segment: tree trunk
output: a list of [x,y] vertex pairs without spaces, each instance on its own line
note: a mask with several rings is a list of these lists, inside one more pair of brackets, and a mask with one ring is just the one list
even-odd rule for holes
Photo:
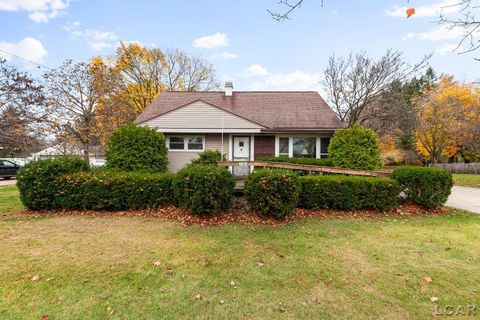
[[90,147],[88,143],[84,144],[83,152],[84,154],[84,159],[88,166],[90,166],[89,155],[90,155],[89,148]]

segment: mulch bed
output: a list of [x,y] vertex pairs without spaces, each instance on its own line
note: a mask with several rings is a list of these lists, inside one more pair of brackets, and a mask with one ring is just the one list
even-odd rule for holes
[[37,215],[52,214],[64,216],[70,216],[74,215],[85,216],[132,216],[155,217],[176,221],[186,226],[190,225],[207,226],[216,226],[234,223],[264,225],[270,225],[274,226],[284,223],[291,222],[309,217],[317,217],[322,218],[335,217],[339,219],[350,217],[363,218],[372,218],[390,216],[442,215],[449,212],[448,208],[442,207],[433,210],[429,210],[412,204],[408,204],[402,205],[397,208],[388,211],[368,210],[348,211],[330,210],[324,209],[316,210],[296,209],[294,215],[280,219],[260,216],[250,210],[248,203],[242,198],[235,198],[231,208],[214,216],[200,216],[192,214],[187,210],[172,205],[154,209],[135,210],[123,211],[101,211],[85,210],[29,211],[25,210],[24,213],[30,215]]

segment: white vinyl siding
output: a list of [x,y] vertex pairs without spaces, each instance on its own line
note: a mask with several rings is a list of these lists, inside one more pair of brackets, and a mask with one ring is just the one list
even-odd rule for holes
[[153,119],[149,120],[142,124],[152,128],[156,128],[160,131],[165,132],[169,129],[222,129],[254,129],[261,130],[263,127],[252,122],[201,101],[197,101],[159,116]]

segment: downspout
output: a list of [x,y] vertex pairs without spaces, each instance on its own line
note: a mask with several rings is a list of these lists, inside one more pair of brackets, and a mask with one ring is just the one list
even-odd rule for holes
[[222,108],[221,117],[221,161],[224,161],[223,157],[224,153],[224,111]]

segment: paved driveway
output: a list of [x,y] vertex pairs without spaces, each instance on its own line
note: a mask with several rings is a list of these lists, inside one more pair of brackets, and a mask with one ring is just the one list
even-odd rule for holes
[[452,207],[454,208],[461,209],[480,214],[480,188],[474,188],[457,186],[453,186],[451,194],[446,202],[446,206]]
[[16,184],[16,180],[12,178],[13,179],[7,180],[6,180],[2,178],[0,178],[0,186],[14,185]]

